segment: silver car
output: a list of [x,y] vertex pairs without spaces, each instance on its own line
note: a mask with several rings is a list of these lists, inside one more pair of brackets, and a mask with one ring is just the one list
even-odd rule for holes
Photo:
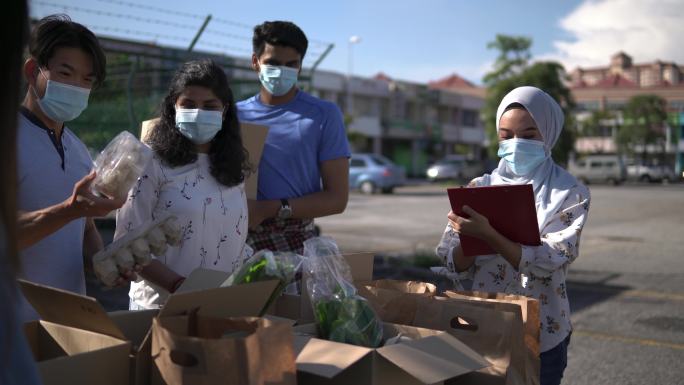
[[374,154],[352,154],[350,161],[349,178],[349,184],[351,189],[357,189],[366,194],[375,194],[378,190],[385,194],[389,194],[393,192],[395,187],[404,185],[406,181],[405,170],[401,167],[396,165],[388,159],[382,156]]
[[446,157],[427,168],[426,174],[427,178],[432,181],[444,181],[448,180],[469,181],[479,176],[483,173],[483,166],[482,162],[466,159],[465,157],[457,156],[450,157]]
[[585,184],[594,183],[608,183],[617,185],[625,181],[627,177],[627,171],[624,163],[621,157],[616,155],[589,155],[582,158],[568,163],[568,171]]

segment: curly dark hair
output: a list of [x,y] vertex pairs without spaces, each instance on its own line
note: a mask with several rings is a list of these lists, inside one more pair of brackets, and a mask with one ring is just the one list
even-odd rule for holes
[[242,183],[252,170],[248,162],[248,154],[243,146],[234,98],[226,76],[222,68],[209,59],[186,62],[173,76],[169,90],[161,105],[161,116],[148,138],[147,142],[164,163],[171,167],[177,167],[192,163],[197,160],[196,144],[181,134],[175,125],[175,104],[181,93],[189,86],[200,86],[208,88],[222,101],[226,110],[223,120],[222,127],[210,143],[209,157],[211,174],[219,183],[230,187]]

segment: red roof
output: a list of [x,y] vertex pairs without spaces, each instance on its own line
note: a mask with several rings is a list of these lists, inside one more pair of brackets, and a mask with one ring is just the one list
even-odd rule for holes
[[428,85],[430,88],[441,89],[452,89],[473,88],[477,88],[474,84],[458,75],[455,73],[447,77],[434,81],[429,82]]
[[374,79],[379,80],[387,81],[388,82],[392,81],[392,78],[382,72],[378,72],[374,77]]
[[596,83],[592,84],[588,84],[583,81],[575,82],[571,88],[608,88],[631,87],[639,87],[639,85],[632,81],[618,74],[613,74],[603,79]]

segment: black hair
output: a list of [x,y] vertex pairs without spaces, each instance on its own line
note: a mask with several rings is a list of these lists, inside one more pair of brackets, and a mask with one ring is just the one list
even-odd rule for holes
[[93,66],[95,77],[94,87],[98,87],[103,83],[106,75],[106,58],[102,48],[96,36],[88,29],[84,26],[71,20],[67,15],[58,14],[48,16],[40,20],[34,27],[29,40],[29,52],[32,57],[35,58],[40,66],[47,67],[48,62],[53,56],[58,48],[66,47],[79,48],[91,56],[93,61]]
[[161,116],[155,127],[150,134],[148,142],[157,155],[170,167],[177,167],[192,163],[197,160],[196,144],[181,134],[175,125],[175,105],[180,94],[189,86],[201,86],[210,89],[224,105],[225,112],[221,129],[211,141],[209,154],[211,175],[220,183],[227,186],[234,186],[243,182],[245,178],[250,172],[247,152],[243,146],[234,98],[226,76],[222,68],[209,59],[186,62],[173,76],[169,90],[161,105]]
[[258,57],[262,55],[267,43],[274,46],[284,46],[294,48],[301,56],[302,62],[308,47],[308,40],[305,34],[298,26],[291,22],[285,21],[267,21],[255,27],[253,37],[253,52]]

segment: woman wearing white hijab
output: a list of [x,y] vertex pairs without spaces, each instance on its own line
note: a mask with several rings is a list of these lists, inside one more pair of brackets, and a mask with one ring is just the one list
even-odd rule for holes
[[[499,140],[498,155],[502,158],[496,170],[472,181],[469,186],[482,186],[516,184],[533,184],[541,242],[541,246],[526,246],[511,241],[492,228],[486,218],[465,205],[463,209],[470,219],[457,216],[452,211],[448,215],[449,223],[435,252],[443,259],[449,275],[460,285],[460,279],[473,280],[472,290],[517,294],[539,299],[540,305],[541,331],[540,335],[541,385],[559,384],[567,363],[567,349],[572,329],[565,281],[569,266],[578,256],[580,235],[588,214],[590,195],[588,189],[551,159],[551,150],[558,139],[564,123],[563,113],[559,105],[545,92],[535,87],[518,87],[505,96],[498,109],[496,126]],[[498,254],[473,257],[465,257],[460,246],[459,233],[484,239]]]

